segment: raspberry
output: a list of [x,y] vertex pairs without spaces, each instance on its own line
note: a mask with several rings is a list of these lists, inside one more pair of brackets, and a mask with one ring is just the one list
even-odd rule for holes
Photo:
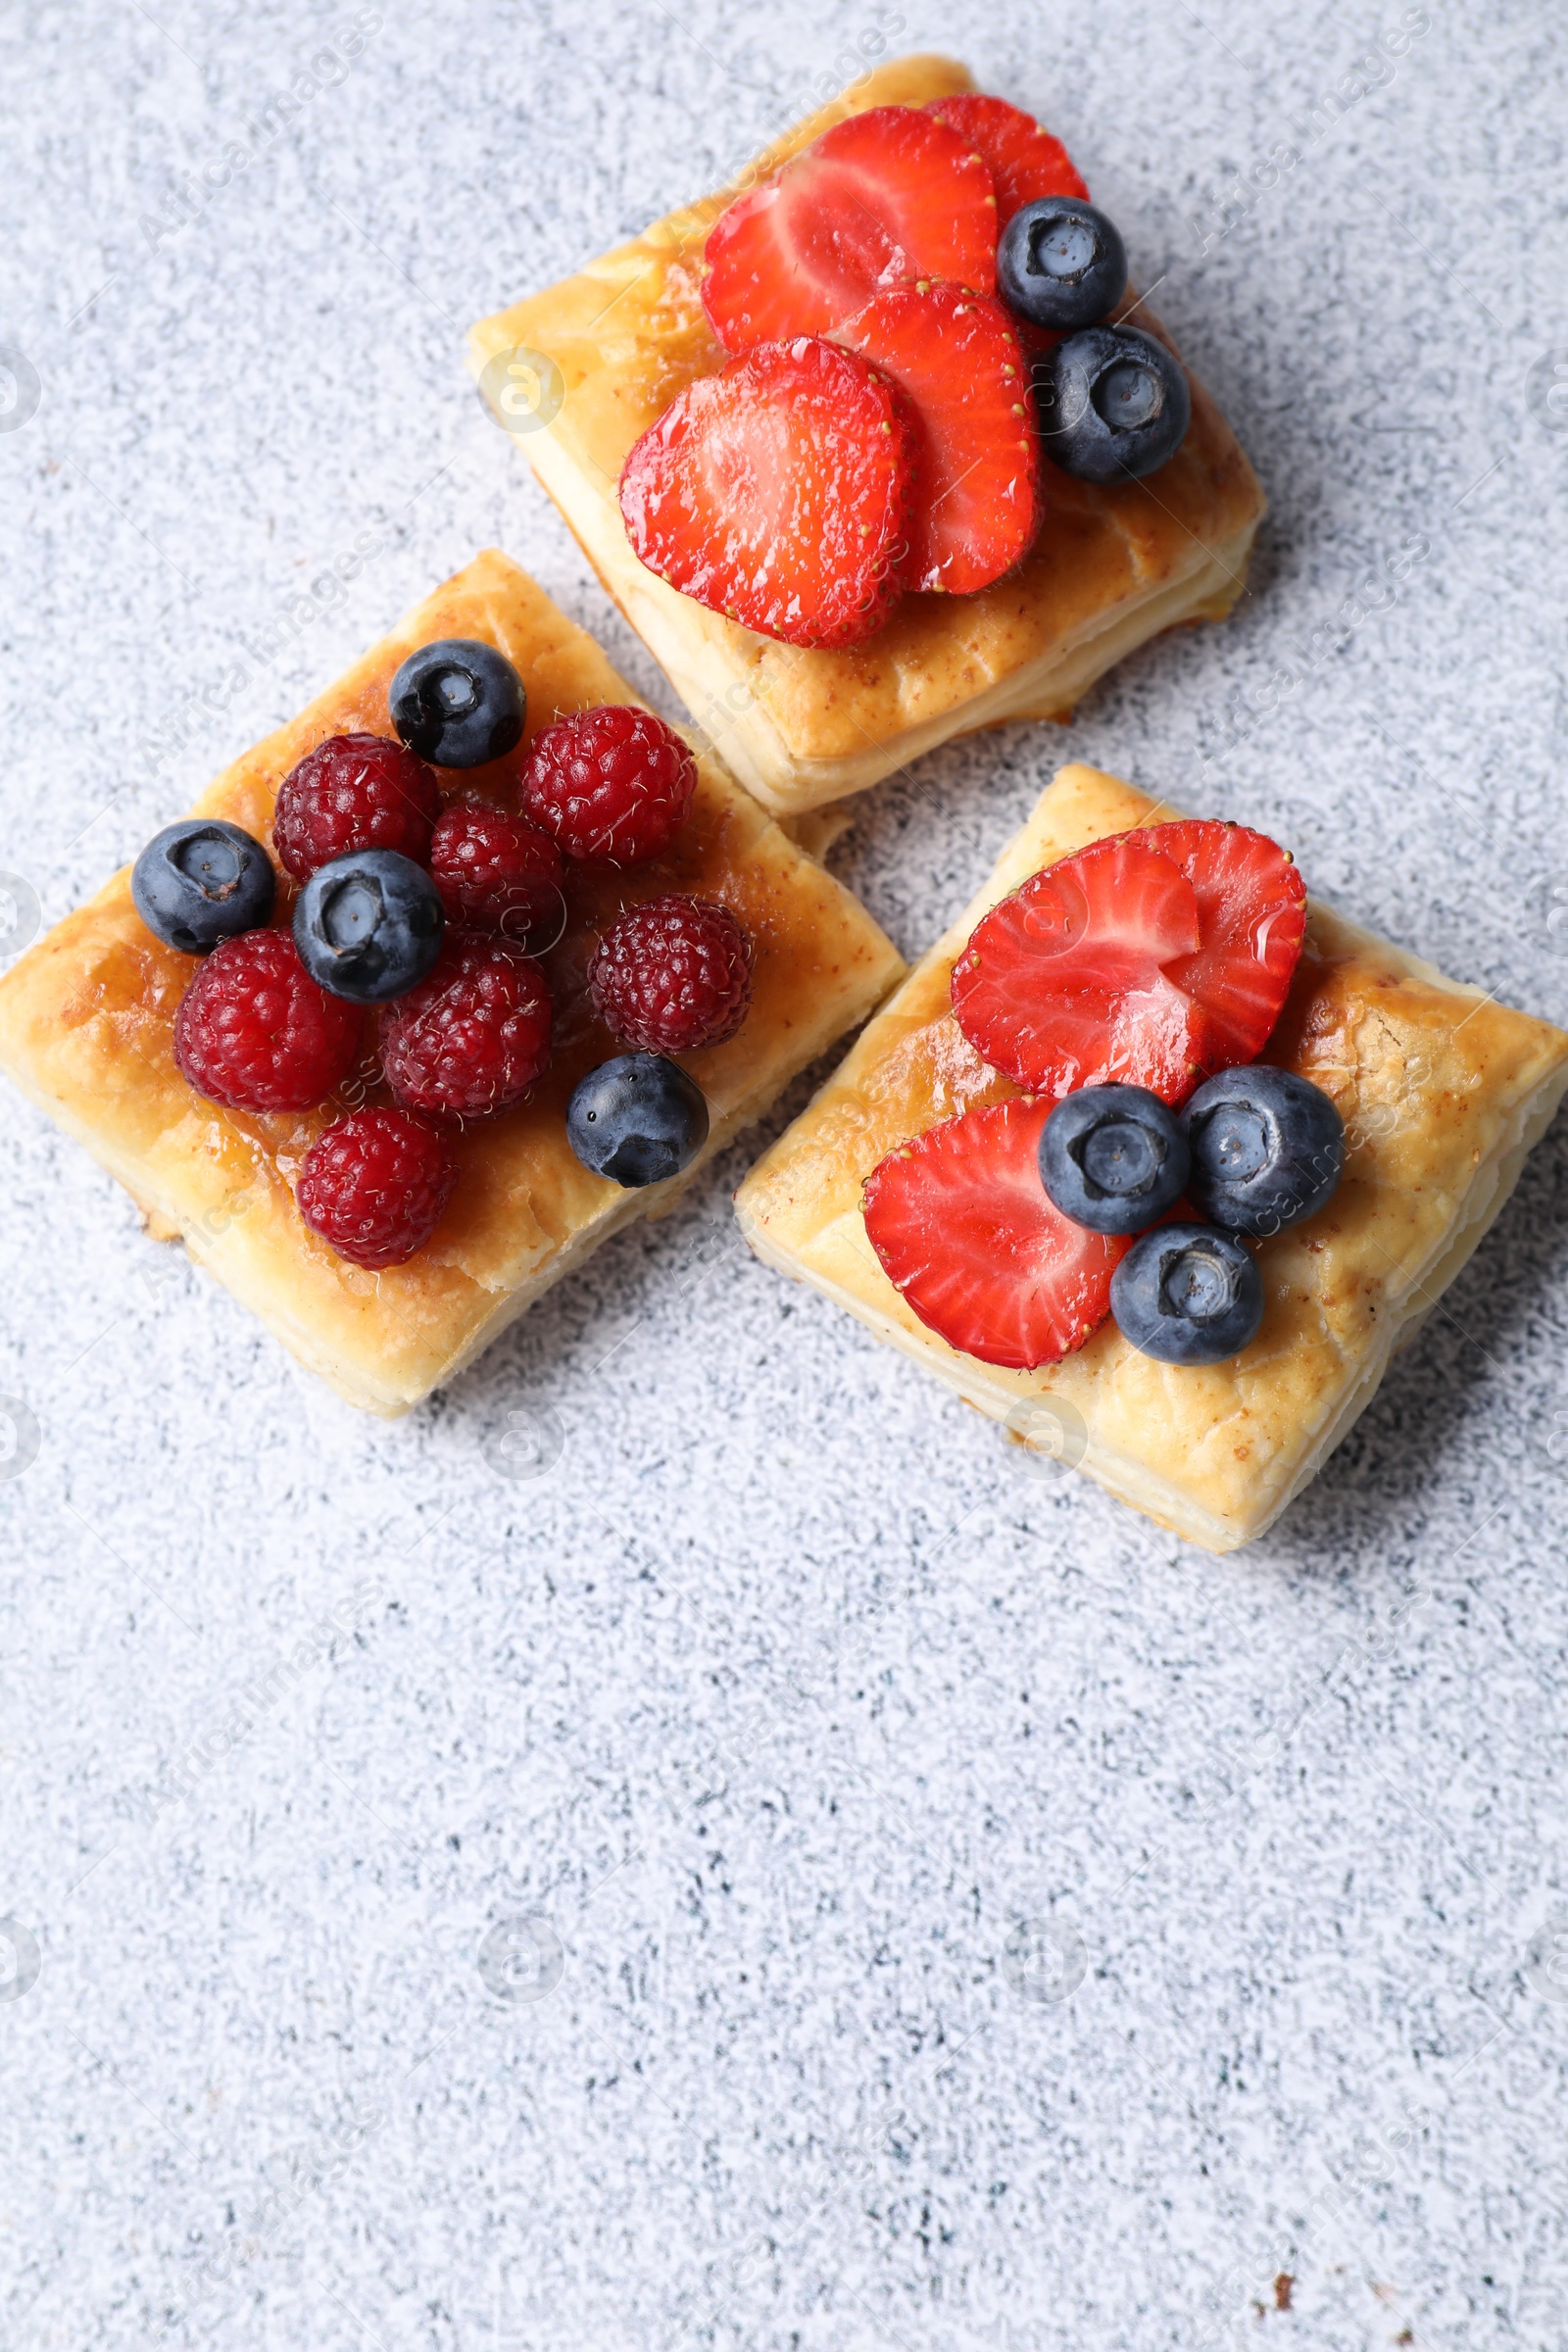
[[424,1245],[441,1219],[458,1177],[457,1161],[448,1142],[423,1121],[403,1110],[375,1108],[359,1111],[328,1128],[306,1155],[295,1194],[301,1216],[341,1257],[374,1271],[404,1262]]
[[563,910],[564,860],[554,840],[526,818],[476,799],[450,803],[435,825],[429,865],[450,923],[501,931],[519,941],[529,929],[548,922]]
[[256,929],[222,943],[210,954],[185,992],[176,1013],[173,1048],[176,1064],[195,1091],[223,1106],[249,1110],[297,1111],[313,1106],[341,1082],[355,1059],[361,1034],[362,1008],[321,989],[306,972],[290,935],[274,929]]
[[431,973],[410,993],[384,1007],[379,1020],[383,1071],[398,1101],[410,1108],[475,1118],[502,1111],[518,1102],[549,1064],[553,1002],[542,966],[502,940],[468,931],[450,935]]
[[604,935],[588,968],[589,991],[595,1009],[615,1037],[637,1050],[668,1055],[722,1042],[737,1034],[750,1008],[753,981],[753,948],[748,933],[722,904],[670,894],[622,913]]
[[672,844],[690,811],[697,781],[696,762],[683,740],[654,713],[630,707],[601,705],[551,724],[534,739],[521,774],[521,797],[526,813],[552,834],[567,857],[626,866],[657,857]]
[[273,820],[273,842],[282,864],[298,880],[304,882],[322,864],[350,852],[372,847],[393,850],[423,865],[428,860],[432,830],[441,808],[439,786],[432,769],[397,741],[363,733],[329,737],[290,771],[279,791]]

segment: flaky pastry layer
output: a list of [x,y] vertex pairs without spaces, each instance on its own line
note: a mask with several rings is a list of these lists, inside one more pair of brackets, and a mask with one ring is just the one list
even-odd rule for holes
[[[459,1135],[460,1182],[433,1240],[406,1265],[373,1275],[346,1263],[301,1222],[291,1189],[310,1144],[359,1094],[299,1116],[225,1112],[195,1095],[177,1071],[172,1053],[173,1015],[195,964],[153,939],[133,910],[127,868],[37,944],[0,984],[0,1067],[127,1188],[159,1234],[173,1234],[300,1357],[351,1402],[383,1416],[400,1414],[464,1366],[541,1293],[622,1224],[666,1208],[707,1159],[764,1110],[793,1075],[867,1014],[903,972],[898,953],[857,902],[754,804],[712,755],[701,754],[695,811],[671,854],[618,877],[577,868],[569,881],[575,919],[546,962],[558,1009],[552,1067],[521,1107]],[[674,888],[723,901],[749,927],[757,953],[754,1006],[734,1040],[681,1058],[708,1096],[713,1126],[704,1153],[673,1183],[632,1192],[587,1173],[568,1149],[563,1118],[571,1088],[586,1069],[619,1049],[590,1013],[583,973],[599,930],[620,907]],[[449,636],[485,639],[516,663],[528,691],[528,739],[552,718],[595,704],[639,702],[597,646],[515,564],[489,550],[440,589],[296,718],[238,759],[197,803],[197,812],[229,818],[268,840],[277,787],[308,750],[336,732],[391,733],[386,693],[394,670],[415,646]],[[466,775],[458,788],[504,797],[514,790],[517,756]],[[367,1100],[388,1100],[371,1075]]]
[[[1222,616],[1242,591],[1250,543],[1265,504],[1254,473],[1212,399],[1194,376],[1192,425],[1181,451],[1151,480],[1107,488],[1077,481],[1046,466],[1046,522],[1034,553],[1016,572],[977,596],[911,595],[873,639],[850,651],[800,650],[755,633],[695,603],[641,566],[627,543],[616,494],[630,447],[687,384],[724,362],[699,300],[707,231],[738,190],[770,173],[832,123],[875,105],[917,104],[974,86],[966,68],[941,57],[913,56],[886,64],[791,130],[725,190],[675,213],[568,279],[476,324],[469,336],[469,365],[498,399],[507,386],[484,371],[507,353],[517,354],[519,413],[503,416],[613,597],[735,772],[768,808],[793,812],[859,790],[952,736],[1017,717],[1065,718],[1095,678],[1153,634],[1180,623]],[[1157,320],[1141,305],[1131,321],[1164,336]]]
[[768,1263],[823,1292],[1026,1442],[1034,1429],[1120,1497],[1198,1544],[1225,1552],[1260,1535],[1310,1480],[1370,1399],[1394,1352],[1458,1272],[1494,1220],[1568,1086],[1568,1035],[1499,1004],[1312,903],[1298,974],[1264,1058],[1299,1070],[1332,1096],[1347,1122],[1348,1150],[1340,1191],[1315,1218],[1259,1246],[1268,1305],[1258,1339],[1232,1361],[1200,1368],[1167,1367],[1136,1352],[1107,1322],[1076,1355],[1030,1373],[1003,1371],[956,1351],[915,1317],[874,1257],[860,1213],[860,1184],[886,1152],[948,1116],[1017,1093],[968,1045],[950,1009],[951,968],[982,914],[1035,871],[1102,837],[1182,813],[1105,773],[1079,764],[1061,769],[979,894],[860,1036],[838,1071],[740,1187],[736,1211],[749,1244]]

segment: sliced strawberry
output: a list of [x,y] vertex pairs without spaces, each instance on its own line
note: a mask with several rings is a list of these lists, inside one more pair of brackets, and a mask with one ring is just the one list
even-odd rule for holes
[[1054,1360],[1080,1347],[1108,1312],[1110,1278],[1131,1238],[1096,1234],[1064,1217],[1047,1197],[1039,1174],[1038,1148],[1051,1102],[1023,1100],[971,1110],[942,1123],[885,1157],[866,1178],[863,1202],[866,1232],[883,1269],[916,1315],[959,1350],[994,1364],[1021,1370]]
[[954,968],[951,993],[958,1023],[977,1051],[1018,1084],[1055,1099],[1078,1087],[1119,1080],[1147,1086],[1170,1102],[1179,1101],[1197,1082],[1191,1000],[1165,976],[1165,964],[1197,954],[1201,944],[1198,899],[1190,881],[1152,843],[1149,832],[1136,832],[1102,843],[1036,875],[983,918]]
[[690,384],[634,446],[624,466],[618,494],[630,543],[641,562],[685,594],[757,631],[802,646],[846,646],[880,628],[903,590],[897,565],[906,542],[913,458],[902,403],[864,360],[805,335],[789,343],[764,344]]
[[906,396],[918,419],[908,554],[902,568],[908,588],[969,594],[992,583],[1021,560],[1038,532],[1042,514],[1038,447],[1026,407],[1028,368],[1018,337],[1002,304],[953,284],[886,287],[830,338],[884,370]]
[[716,335],[732,353],[765,340],[824,332],[858,312],[879,283],[906,278],[941,276],[988,293],[995,289],[996,203],[989,172],[965,136],[922,111],[890,105],[866,111],[831,127],[770,180],[739,197],[717,220],[707,239],[703,301]]
[[1276,1022],[1298,958],[1304,923],[1304,894],[1298,872],[1276,844],[1240,826],[1194,821],[1137,830],[1097,844],[1036,875],[983,918],[955,966],[951,990],[958,1024],[978,1053],[1021,1086],[1055,1099],[1079,1086],[1119,1081],[1144,1085],[1174,1104],[1183,1101],[1204,1074],[1256,1056]]
[[1242,825],[1194,820],[1152,828],[1160,849],[1190,880],[1198,899],[1200,945],[1198,954],[1166,966],[1166,977],[1201,1004],[1206,1018],[1205,1070],[1250,1061],[1261,1053],[1277,1022],[1301,951],[1305,919],[1305,886],[1292,858],[1272,839]]
[[1033,118],[1001,98],[980,94],[963,94],[931,102],[926,111],[957,131],[983,159],[991,172],[996,194],[998,237],[1015,212],[1024,204],[1046,196],[1068,195],[1087,200],[1090,193],[1060,141],[1043,129]]

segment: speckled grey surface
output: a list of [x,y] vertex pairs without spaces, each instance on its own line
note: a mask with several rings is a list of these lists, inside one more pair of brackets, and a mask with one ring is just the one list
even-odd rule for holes
[[[617,1239],[450,1392],[399,1427],[367,1424],[315,1390],[228,1298],[154,1245],[84,1155],[6,1096],[2,1387],[37,1416],[38,1458],[0,1487],[9,1535],[0,1642],[0,2342],[11,2352],[218,2342],[228,2352],[776,2352],[1560,2346],[1568,2329],[1561,2114],[1568,2041],[1563,1522],[1568,1484],[1568,1136],[1548,1137],[1495,1233],[1319,1483],[1255,1551],[1220,1564],[1165,1539],[1087,1485],[1044,1481],[940,1388],[742,1254],[726,1220],[739,1148],[668,1225]],[[1251,598],[1232,626],[1152,646],[1093,697],[1070,735],[1027,726],[949,750],[867,799],[837,863],[910,952],[944,924],[1066,752],[1289,837],[1313,887],[1460,975],[1568,1020],[1568,855],[1562,837],[1567,333],[1562,31],[1549,5],[956,8],[950,4],[401,6],[357,40],[348,8],[13,1],[0,20],[8,117],[1,334],[36,367],[42,405],[0,440],[4,864],[57,915],[478,544],[501,542],[670,705],[462,371],[461,329],[701,189],[855,67],[857,42],[954,47],[1064,133],[1271,491]],[[180,220],[174,191],[208,164],[229,181]]]

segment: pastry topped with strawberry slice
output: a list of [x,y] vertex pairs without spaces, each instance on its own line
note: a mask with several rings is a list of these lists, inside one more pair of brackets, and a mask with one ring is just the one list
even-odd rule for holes
[[[1162,1222],[1191,1176],[1191,1144],[1160,1106],[1180,1107],[1208,1075],[1253,1061],[1275,1029],[1301,953],[1306,894],[1293,859],[1266,836],[1227,822],[1189,820],[1140,828],[1098,843],[1036,873],[981,919],[953,967],[950,991],[958,1025],[975,1053],[1027,1094],[1024,1101],[965,1111],[888,1154],[865,1180],[865,1232],[885,1271],[918,1316],[956,1348],[990,1362],[1029,1369],[1077,1348],[1113,1308],[1113,1276],[1137,1234]],[[1181,1157],[1141,1217],[1125,1205],[1153,1150]],[[1276,1152],[1279,1199],[1294,1134],[1271,1109],[1246,1148]],[[1338,1179],[1333,1112],[1316,1145],[1323,1161],[1313,1205],[1330,1196]],[[1222,1354],[1237,1352],[1227,1321]],[[1091,1095],[1099,1118],[1080,1115]]]
[[[619,479],[628,538],[640,561],[685,594],[765,634],[805,647],[853,643],[881,629],[904,591],[975,594],[1006,576],[1027,555],[1043,524],[1039,444],[1024,332],[1031,324],[1026,289],[1013,310],[997,298],[1000,172],[1007,223],[1083,187],[1059,143],[1005,101],[973,97],[956,116],[905,106],[879,106],[834,125],[770,180],[747,192],[720,217],[706,241],[702,301],[719,341],[746,360],[690,386],[632,449]],[[894,419],[859,387],[839,386],[822,353],[835,345],[859,356],[900,396]],[[907,514],[902,538],[891,541],[867,502]],[[824,457],[815,414],[840,400]],[[1071,453],[1058,433],[1057,463]]]
[[1323,1465],[1485,1234],[1568,1088],[1568,1035],[1458,982],[1306,898],[1289,846],[1242,826],[1184,818],[1110,775],[1078,765],[1061,770],[970,906],[929,952],[736,1195],[742,1231],[763,1261],[813,1287],[942,1380],[1028,1450],[996,1458],[996,1481],[1079,1467],[1188,1540],[1224,1551],[1258,1536]]
[[1055,123],[1003,95],[981,93],[951,60],[914,56],[886,62],[783,138],[719,195],[678,210],[619,249],[474,328],[470,353],[482,392],[704,729],[760,799],[788,814],[845,796],[954,734],[1015,717],[1063,717],[1101,671],[1156,630],[1223,614],[1239,593],[1263,498],[1234,438],[1131,284],[1123,239],[1090,195]]

